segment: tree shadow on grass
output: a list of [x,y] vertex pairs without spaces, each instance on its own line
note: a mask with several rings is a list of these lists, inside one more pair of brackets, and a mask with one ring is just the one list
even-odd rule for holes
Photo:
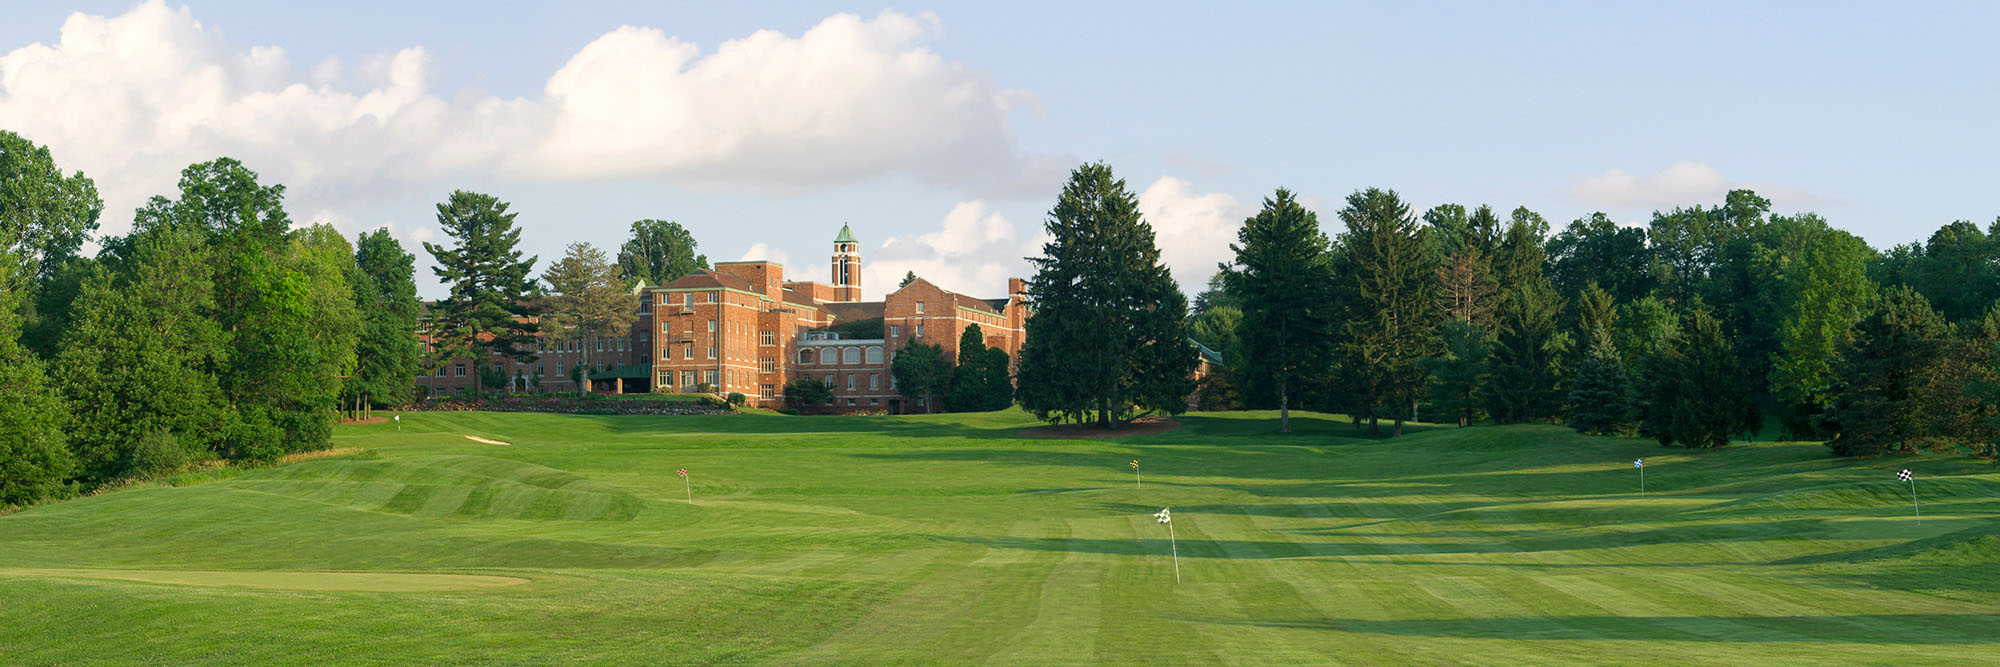
[[1382,621],[1354,619],[1263,619],[1185,618],[1195,622],[1275,628],[1333,631],[1411,637],[1534,640],[1621,640],[1739,642],[1743,643],[1794,642],[1967,645],[1999,643],[2000,614],[1866,614],[1860,615],[1731,617],[1725,616],[1570,616]]

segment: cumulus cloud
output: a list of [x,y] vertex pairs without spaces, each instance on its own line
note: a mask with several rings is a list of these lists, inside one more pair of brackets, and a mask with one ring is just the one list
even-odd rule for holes
[[981,200],[957,203],[945,216],[938,230],[914,236],[887,238],[874,252],[863,255],[863,289],[868,298],[878,298],[898,287],[906,272],[911,272],[944,289],[977,297],[996,298],[1006,296],[1006,278],[1028,276],[1030,269],[1014,224]]
[[[1020,152],[1007,117],[1034,104],[1028,93],[999,87],[981,70],[940,57],[925,45],[941,31],[934,16],[884,12],[873,18],[836,14],[796,37],[763,30],[708,51],[652,28],[619,27],[590,42],[549,78],[539,97],[507,99],[484,95],[445,95],[434,89],[431,53],[418,46],[349,63],[329,59],[298,71],[279,46],[236,47],[186,10],[150,0],[115,18],[77,13],[64,22],[56,44],[35,43],[0,55],[0,124],[50,147],[66,167],[82,169],[98,181],[112,212],[128,211],[148,195],[170,191],[182,166],[222,155],[234,156],[300,195],[348,198],[460,176],[545,180],[642,177],[703,186],[785,190],[899,175],[966,188],[1017,189],[1059,178],[1063,160]],[[127,221],[107,215],[107,231],[119,232]]]
[[[772,247],[768,243],[759,242],[750,247],[739,259],[739,261],[768,261],[789,267],[790,258],[786,252]],[[793,281],[801,278],[792,277]]]
[[1694,162],[1679,162],[1652,175],[1643,177],[1615,168],[1598,175],[1581,179],[1573,184],[1569,194],[1573,200],[1605,211],[1641,211],[1670,209],[1675,207],[1719,203],[1732,189],[1753,189],[1780,207],[1807,207],[1826,204],[1830,201],[1800,188],[1733,181],[1709,164]]
[[1139,194],[1139,210],[1155,230],[1156,242],[1161,251],[1162,259],[1185,293],[1191,296],[1201,290],[1221,262],[1229,261],[1233,256],[1228,244],[1235,242],[1237,231],[1244,219],[1255,213],[1255,208],[1225,193],[1198,193],[1190,182],[1164,175]]

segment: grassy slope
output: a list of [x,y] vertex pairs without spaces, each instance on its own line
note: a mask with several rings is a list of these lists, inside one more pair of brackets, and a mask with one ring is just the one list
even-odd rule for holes
[[[342,427],[334,446],[369,448],[368,456],[308,461],[195,486],[125,490],[0,517],[0,664],[151,660],[247,663],[386,662],[1131,662],[1659,663],[1816,661],[1883,663],[1995,661],[2000,651],[2000,477],[1989,464],[1937,457],[1843,462],[1814,444],[1761,444],[1708,452],[1661,449],[1641,440],[1580,437],[1549,426],[1419,430],[1394,441],[1359,440],[1347,424],[1309,416],[1283,437],[1257,412],[1188,417],[1181,431],[1132,441],[1030,441],[1011,436],[1030,420],[1014,413],[884,418],[600,417],[478,413],[406,414],[402,423]],[[325,571],[497,575],[532,579],[524,585],[409,592],[251,588],[259,579]],[[202,571],[141,581],[74,576],[77,568]],[[1174,585],[1165,532],[1149,515],[1172,505],[1184,584]],[[1917,469],[1926,506],[1919,526],[1893,471]],[[1631,459],[1646,456],[1648,496],[1639,496]],[[686,505],[677,468],[692,470],[696,505]],[[1146,485],[1135,489],[1126,460],[1142,462]],[[505,448],[465,440],[467,433],[514,444]]]

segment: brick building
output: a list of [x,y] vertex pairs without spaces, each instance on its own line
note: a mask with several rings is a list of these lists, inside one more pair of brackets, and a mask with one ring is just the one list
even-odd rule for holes
[[[852,230],[844,224],[834,241],[830,282],[787,281],[781,264],[765,261],[722,262],[658,286],[638,286],[640,316],[627,336],[584,340],[544,341],[534,362],[498,362],[516,392],[576,391],[567,373],[588,356],[594,391],[628,393],[645,391],[743,393],[752,406],[778,407],[784,404],[784,387],[793,379],[810,376],[823,380],[833,391],[833,410],[845,412],[923,412],[928,406],[900,397],[889,367],[897,351],[915,341],[940,345],[948,362],[956,363],[959,338],[968,326],[979,325],[988,345],[1018,355],[1028,314],[1023,279],[1009,279],[1005,297],[982,299],[947,291],[919,278],[876,301],[861,301],[861,259]],[[453,360],[418,380],[432,395],[464,392],[475,379],[468,360]]]

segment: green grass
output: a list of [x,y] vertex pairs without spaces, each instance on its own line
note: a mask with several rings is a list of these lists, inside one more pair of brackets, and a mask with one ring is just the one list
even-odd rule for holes
[[[771,415],[604,417],[484,413],[405,413],[402,423],[341,426],[332,445],[366,451],[238,474],[204,474],[0,515],[0,663],[741,663],[1309,663],[1483,664],[1588,663],[1992,664],[2000,660],[2000,475],[1990,463],[1939,456],[1840,461],[1814,443],[1759,443],[1712,451],[1665,450],[1641,439],[1587,438],[1553,427],[1414,428],[1400,439],[1362,440],[1346,422],[1322,415],[1294,416],[1297,434],[1278,436],[1267,412],[1192,415],[1177,432],[1126,440],[1028,440],[1014,434],[1033,422],[1020,414],[797,418]],[[1183,582],[1175,584],[1166,531],[1150,515],[1172,506]],[[1920,473],[1921,525],[1893,472],[1906,466]],[[690,469],[696,504],[686,504],[679,467]],[[1647,457],[1645,496],[1630,460]],[[1145,486],[1134,488],[1130,459],[1142,462]]]

